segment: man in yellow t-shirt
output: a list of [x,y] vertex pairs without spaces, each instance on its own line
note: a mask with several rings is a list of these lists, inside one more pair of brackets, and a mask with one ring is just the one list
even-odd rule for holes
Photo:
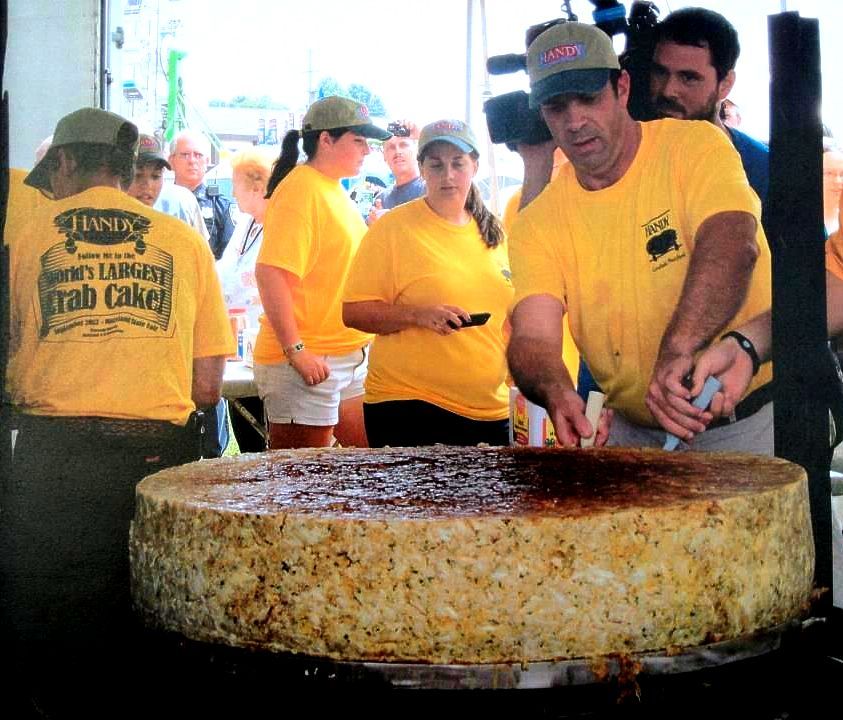
[[[2,484],[0,536],[0,623],[3,647],[20,659],[21,682],[11,684],[19,692],[50,693],[70,703],[84,683],[77,673],[92,673],[110,686],[132,676],[114,637],[126,638],[132,622],[129,588],[128,533],[133,512],[135,486],[147,473],[199,458],[200,427],[194,411],[219,400],[225,356],[235,349],[210,250],[200,236],[177,219],[156,212],[122,192],[131,180],[138,137],[137,127],[116,114],[85,107],[58,122],[51,148],[25,179],[27,186],[51,191],[55,200],[33,203],[28,221],[15,209],[7,230],[10,264],[11,330],[7,384],[16,434],[9,478]],[[101,714],[88,705],[83,714]]]
[[[666,120],[643,124],[632,120],[626,108],[631,79],[620,67],[608,36],[592,26],[567,22],[544,31],[527,49],[532,101],[541,111],[555,141],[571,161],[548,187],[553,144],[525,156],[525,201],[531,203],[521,213],[511,234],[510,255],[516,293],[512,315],[513,333],[508,353],[512,376],[525,394],[548,409],[562,444],[576,445],[595,431],[584,415],[584,406],[559,358],[562,317],[569,313],[572,335],[615,415],[612,424],[608,415],[597,425],[597,443],[662,446],[666,429],[687,442],[705,429],[682,381],[693,367],[695,354],[724,331],[770,306],[769,253],[760,225],[760,203],[748,185],[738,157],[725,136],[707,123]],[[712,429],[694,440],[696,449],[735,449],[772,455],[772,408],[764,395],[756,395],[743,406],[734,426]],[[754,383],[753,390],[771,379],[771,367],[764,365]]]
[[[595,386],[594,380],[586,365],[582,363],[579,352],[570,334],[568,317],[563,319],[563,361],[571,377],[576,380],[575,385],[579,393],[583,395],[584,386],[591,388]],[[522,188],[519,187],[510,197],[507,202],[501,218],[501,223],[506,233],[510,235],[518,215],[522,207]],[[556,148],[554,152],[551,179],[556,177],[560,168],[567,160],[560,149]]]

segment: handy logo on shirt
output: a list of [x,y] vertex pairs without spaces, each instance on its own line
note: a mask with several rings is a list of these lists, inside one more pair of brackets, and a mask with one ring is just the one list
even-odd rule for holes
[[121,336],[131,338],[168,336],[172,331],[170,320],[175,296],[173,255],[152,244],[148,246],[144,238],[151,230],[151,220],[144,216],[118,209],[75,208],[55,216],[53,224],[66,238],[52,245],[41,255],[38,288],[41,339],[54,342],[99,341]]
[[642,228],[644,232],[645,249],[651,263],[657,263],[651,268],[654,272],[668,266],[668,262],[674,262],[684,257],[686,253],[672,255],[660,263],[661,258],[671,253],[679,253],[681,246],[676,229],[672,227],[669,210],[668,210],[642,224]]
[[143,215],[117,209],[99,209],[87,207],[69,210],[55,217],[53,223],[65,236],[65,249],[70,254],[76,253],[76,243],[85,242],[103,246],[129,242],[135,243],[135,251],[142,255],[145,248],[144,237],[149,231],[151,220]]

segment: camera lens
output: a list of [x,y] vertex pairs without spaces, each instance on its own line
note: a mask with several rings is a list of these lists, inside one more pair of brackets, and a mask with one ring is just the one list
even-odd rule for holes
[[388,124],[387,129],[390,132],[394,135],[400,137],[407,137],[411,134],[408,128],[402,124],[397,122],[392,122]]

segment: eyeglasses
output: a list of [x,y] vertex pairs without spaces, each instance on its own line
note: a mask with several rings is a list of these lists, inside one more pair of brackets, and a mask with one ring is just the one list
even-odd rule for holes
[[176,153],[177,157],[183,160],[188,160],[192,159],[199,160],[203,159],[206,156],[201,152],[195,151],[193,152],[182,152]]

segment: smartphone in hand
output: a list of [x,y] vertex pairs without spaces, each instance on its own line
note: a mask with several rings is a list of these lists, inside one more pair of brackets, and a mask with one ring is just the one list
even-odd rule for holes
[[491,313],[487,312],[480,313],[471,313],[468,321],[462,320],[459,325],[448,320],[448,324],[454,329],[484,325],[491,317]]

